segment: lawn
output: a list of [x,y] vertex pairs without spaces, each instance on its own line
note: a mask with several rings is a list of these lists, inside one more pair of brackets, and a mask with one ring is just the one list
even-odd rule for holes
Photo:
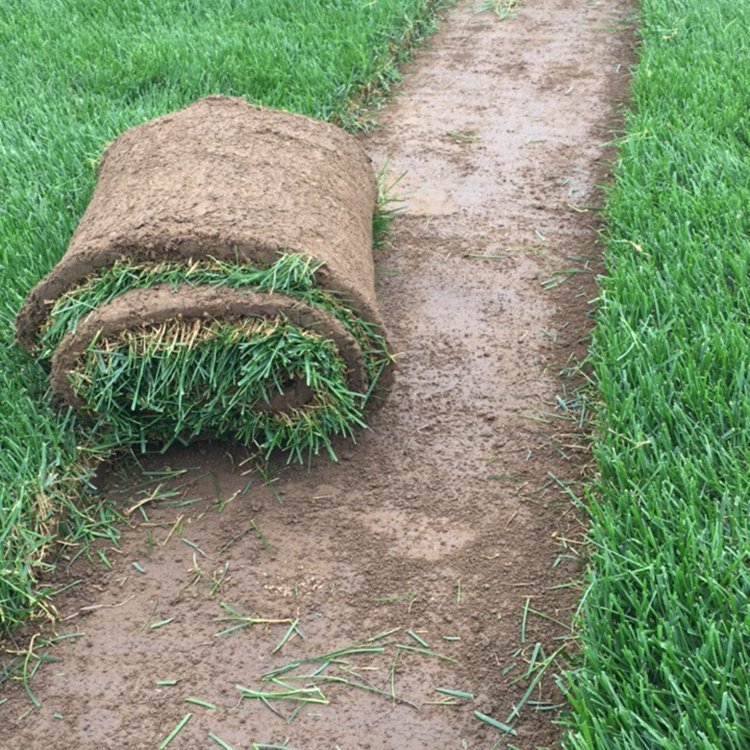
[[608,204],[607,277],[601,280],[598,315],[591,356],[602,403],[594,448],[601,476],[589,501],[591,568],[581,614],[583,665],[571,675],[573,711],[567,749],[698,750],[750,748],[750,566],[750,465],[750,147],[750,56],[748,52],[749,4],[728,0],[643,0],[641,11],[642,47],[632,86],[632,107]]
[[0,62],[4,83],[0,90],[0,268],[4,282],[0,294],[0,340],[5,354],[0,387],[0,631],[15,626],[30,613],[41,614],[47,593],[36,586],[37,576],[51,564],[56,531],[70,542],[113,533],[113,511],[86,491],[94,463],[80,444],[73,415],[56,411],[47,393],[46,372],[13,345],[13,319],[27,292],[60,258],[94,188],[97,164],[105,146],[123,130],[213,93],[242,96],[250,101],[331,120],[352,129],[366,125],[361,105],[386,91],[398,77],[396,69],[411,47],[432,30],[440,0],[379,0],[375,2],[344,2],[317,0],[255,0],[245,3],[232,0],[133,0],[119,4],[95,0],[11,0],[0,7]]

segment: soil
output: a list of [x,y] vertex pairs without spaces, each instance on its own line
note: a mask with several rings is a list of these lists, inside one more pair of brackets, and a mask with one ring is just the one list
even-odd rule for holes
[[36,335],[54,301],[91,274],[125,258],[137,263],[169,260],[190,262],[212,258],[231,261],[237,258],[265,265],[276,261],[280,252],[304,253],[326,264],[315,273],[320,286],[343,293],[368,321],[381,324],[375,296],[372,251],[372,217],[378,190],[371,160],[354,137],[334,125],[302,116],[253,106],[241,99],[213,96],[124,132],[108,149],[100,165],[97,184],[91,200],[60,262],[30,293],[17,319],[18,341],[32,351]]
[[[408,203],[394,227],[391,247],[376,259],[379,304],[400,360],[392,393],[354,445],[338,443],[339,463],[316,460],[308,467],[275,465],[262,477],[237,447],[204,444],[145,460],[146,471],[185,471],[175,476],[133,473],[101,479],[132,525],[116,547],[104,538],[98,546],[112,570],[93,552],[60,566],[54,586],[71,586],[54,600],[61,617],[53,632],[64,638],[45,650],[39,645],[52,631],[20,634],[17,642],[58,659],[41,665],[30,683],[38,709],[18,681],[0,685],[0,718],[6,748],[156,748],[187,713],[192,715],[168,748],[220,748],[209,732],[236,750],[259,742],[305,750],[478,750],[553,747],[560,739],[558,705],[564,702],[551,676],[557,660],[523,702],[529,665],[571,643],[570,621],[580,596],[582,526],[568,493],[579,491],[589,459],[574,365],[585,354],[599,255],[596,211],[612,156],[606,145],[617,133],[633,39],[623,23],[630,1],[525,0],[516,15],[504,21],[461,2],[410,67],[397,97],[380,114],[378,128],[361,142],[379,164],[386,159]],[[398,628],[321,674],[350,681],[317,681],[328,703],[309,703],[287,722],[295,704],[244,698],[238,688],[284,690],[260,676],[293,661],[323,654]],[[280,679],[294,687],[309,684],[317,663],[303,664]],[[520,704],[511,736],[476,717],[475,711],[505,723]],[[470,692],[474,700],[451,699],[437,687]],[[231,620],[235,612],[276,623]],[[302,634],[284,639],[294,621]],[[185,701],[197,697],[215,709]],[[373,685],[385,695],[350,683]]]

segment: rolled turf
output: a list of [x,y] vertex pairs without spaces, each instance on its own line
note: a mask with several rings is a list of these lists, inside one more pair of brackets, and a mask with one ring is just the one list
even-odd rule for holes
[[62,260],[29,295],[17,319],[17,340],[38,357],[49,362],[52,388],[61,399],[90,418],[92,441],[101,450],[126,445],[165,447],[173,443],[211,435],[255,446],[264,456],[277,448],[300,460],[324,450],[333,455],[331,440],[364,425],[364,408],[374,394],[384,394],[392,362],[377,309],[372,258],[372,220],[378,190],[370,161],[355,139],[334,126],[297,115],[254,107],[240,98],[210,97],[126,132],[111,145],[102,161],[96,190]]

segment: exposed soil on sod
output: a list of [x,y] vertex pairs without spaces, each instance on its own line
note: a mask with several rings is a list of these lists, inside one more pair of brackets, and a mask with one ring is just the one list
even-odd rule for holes
[[[105,541],[98,545],[113,569],[79,558],[56,574],[59,586],[82,581],[54,599],[62,618],[55,632],[68,636],[48,651],[59,660],[41,665],[29,685],[40,707],[34,708],[20,682],[0,686],[0,719],[7,748],[156,748],[187,713],[191,715],[169,748],[220,748],[210,732],[236,750],[260,741],[302,750],[410,750],[553,746],[561,732],[553,723],[561,696],[548,676],[534,688],[509,736],[474,717],[477,710],[504,723],[526,691],[528,664],[564,645],[580,591],[567,585],[581,573],[576,554],[581,527],[563,485],[575,490],[588,459],[573,382],[558,373],[584,354],[598,258],[597,216],[586,207],[598,203],[626,82],[631,37],[622,23],[630,2],[587,3],[582,0],[527,0],[514,18],[503,21],[462,2],[408,72],[399,96],[381,113],[379,128],[362,142],[378,163],[388,158],[409,206],[394,227],[393,248],[376,258],[379,304],[401,362],[391,395],[354,446],[338,444],[340,463],[271,468],[271,485],[251,469],[242,450],[202,445],[146,461],[147,470],[186,469],[146,502],[160,481],[145,484],[139,473],[110,478],[111,494],[126,512],[142,501],[148,522],[136,508],[118,549]],[[317,656],[396,628],[401,629],[318,675],[349,680],[315,680],[320,690],[289,723],[256,698],[242,698],[235,686],[279,692],[281,684],[260,681],[262,674],[296,660]],[[317,663],[304,665],[280,678],[296,689],[310,684]],[[223,603],[241,614],[280,622],[253,624],[235,619]],[[472,692],[474,700],[452,699],[434,688]],[[283,717],[292,714],[295,703],[268,701]],[[283,640],[294,620],[302,634]],[[216,708],[185,701],[194,697]],[[365,691],[365,683],[387,694]]]
[[211,258],[230,262],[237,258],[267,266],[277,260],[279,252],[302,253],[327,263],[319,273],[321,285],[351,297],[364,316],[379,323],[373,285],[371,220],[377,189],[369,158],[353,138],[340,129],[302,116],[254,107],[243,100],[216,96],[202,99],[185,108],[126,131],[109,147],[100,165],[96,189],[61,261],[31,292],[17,319],[18,340],[30,350],[46,314],[55,300],[91,274],[125,259],[135,262],[196,261]]

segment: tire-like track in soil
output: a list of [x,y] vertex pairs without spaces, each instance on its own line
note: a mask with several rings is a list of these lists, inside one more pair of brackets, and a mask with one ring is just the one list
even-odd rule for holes
[[[563,643],[580,591],[565,585],[581,573],[575,554],[581,526],[560,482],[576,488],[588,458],[571,383],[559,371],[585,353],[598,252],[596,214],[586,207],[602,201],[598,185],[606,176],[625,86],[632,39],[623,22],[631,4],[623,0],[525,0],[515,16],[503,21],[461,2],[410,67],[398,95],[381,113],[378,129],[362,140],[376,161],[398,176],[408,206],[394,225],[393,248],[378,254],[379,298],[400,362],[395,388],[355,446],[339,445],[340,464],[316,460],[311,467],[277,467],[279,478],[268,487],[235,449],[201,446],[167,455],[169,465],[187,469],[173,497],[143,505],[148,516],[122,535],[120,552],[101,544],[113,570],[78,559],[60,581],[85,580],[55,600],[64,619],[56,631],[73,635],[50,650],[60,660],[41,667],[30,685],[41,705],[19,720],[31,705],[21,685],[0,686],[2,746],[12,748],[155,748],[186,712],[194,714],[169,748],[215,748],[210,731],[238,750],[254,742],[283,743],[297,750],[425,750],[473,748],[551,746],[560,738],[556,712],[529,702],[514,723],[517,737],[506,736],[473,717],[475,709],[505,722],[529,681],[514,682],[539,643],[547,655]],[[349,659],[360,678],[418,704],[445,699],[434,687],[471,691],[475,700],[416,708],[339,682],[322,685],[330,704],[306,706],[290,724],[255,699],[239,703],[236,682],[256,689],[261,673],[294,659],[323,653],[391,628],[403,628],[389,640],[419,648],[407,629],[456,662],[394,647]],[[222,637],[221,602],[262,618],[298,618],[302,634],[271,656],[287,625],[252,625]],[[551,679],[544,679],[531,700],[561,702]],[[215,704],[214,711],[184,701],[190,695]],[[163,458],[148,462],[149,469],[164,468]],[[123,498],[125,508],[147,495]],[[173,687],[154,682],[179,679]]]

